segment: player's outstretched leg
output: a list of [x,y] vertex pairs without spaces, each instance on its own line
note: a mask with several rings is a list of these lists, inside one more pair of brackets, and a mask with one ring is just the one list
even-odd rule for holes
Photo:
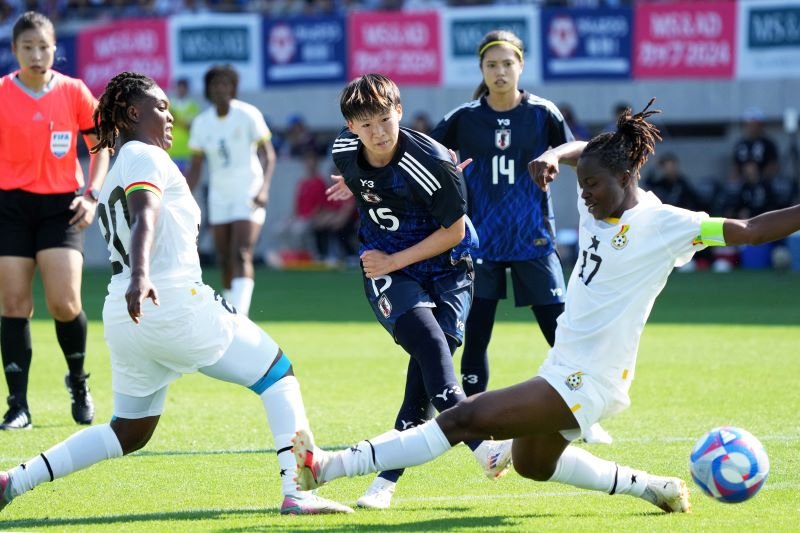
[[[685,482],[679,478],[658,476],[599,458],[585,450],[574,446],[567,446],[556,463],[555,470],[549,480],[587,489],[605,492],[612,495],[625,494],[643,499],[667,512],[690,512],[691,508],[689,491]],[[537,478],[535,474],[529,475],[519,461],[514,464],[518,472],[525,477]]]
[[292,372],[292,365],[288,358],[262,329],[245,318],[240,325],[236,335],[222,358],[214,364],[200,369],[202,373],[215,378],[247,386],[252,391],[259,395],[267,415],[267,420],[275,444],[283,495],[281,514],[308,514],[353,513],[352,508],[310,493],[299,492],[294,481],[296,468],[291,441],[296,431],[309,427],[298,381]]
[[[326,482],[345,476],[352,477],[379,471],[410,467],[428,462],[441,455],[452,447],[435,419],[421,425],[402,432],[393,430],[377,437],[359,442],[348,449],[336,452],[326,452],[316,447],[311,433],[307,431],[299,431],[292,440],[295,459],[297,463],[297,486],[303,490],[308,490],[320,486]],[[487,462],[495,472],[507,467],[510,456],[502,449],[486,455]]]
[[120,442],[109,424],[100,424],[75,433],[64,441],[6,472],[0,472],[0,510],[6,507],[13,499],[43,483],[64,477],[78,470],[86,468],[103,460],[122,456],[123,452]]

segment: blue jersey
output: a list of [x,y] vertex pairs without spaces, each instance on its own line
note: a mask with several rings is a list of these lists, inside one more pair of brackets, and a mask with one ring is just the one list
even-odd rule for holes
[[548,100],[523,92],[522,104],[511,110],[503,112],[494,111],[487,103],[485,97],[465,104],[449,112],[433,131],[432,136],[447,147],[458,151],[462,161],[472,157],[473,162],[464,169],[464,176],[468,191],[469,215],[475,225],[481,241],[481,247],[475,256],[490,261],[519,261],[539,258],[554,252],[554,217],[550,196],[539,189],[528,174],[527,163],[542,154],[547,149],[573,140],[572,134],[555,105]]
[[[365,159],[359,138],[346,129],[342,131],[334,142],[332,153],[334,161],[356,199],[361,223],[359,232],[360,252],[375,249],[390,254],[407,249],[423,240],[441,227],[449,227],[466,214],[466,191],[461,173],[456,169],[446,148],[429,137],[413,130],[400,127],[397,152],[390,163],[380,168],[373,168]],[[458,246],[438,256],[407,266],[402,270],[418,281],[433,279],[453,271],[455,264],[477,246],[477,234],[467,218],[465,237]]]

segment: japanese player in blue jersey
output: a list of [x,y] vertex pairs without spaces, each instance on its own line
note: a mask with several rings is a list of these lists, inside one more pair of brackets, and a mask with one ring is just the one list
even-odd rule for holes
[[[477,235],[466,214],[466,193],[461,174],[447,149],[427,136],[399,125],[402,115],[399,90],[392,80],[377,74],[368,74],[350,82],[342,92],[340,104],[347,126],[335,140],[332,150],[333,160],[344,178],[334,188],[355,196],[361,221],[359,240],[365,294],[378,320],[410,356],[404,400],[395,424],[396,431],[406,429],[431,418],[430,406],[441,412],[465,398],[452,365],[452,354],[463,339],[464,327],[472,300],[472,264],[470,252],[477,246]],[[467,442],[491,478],[504,472],[509,459],[507,444],[477,441]],[[387,507],[381,503],[390,501],[400,471],[378,479],[359,504],[365,507]]]
[[[466,335],[461,362],[462,386],[467,396],[486,391],[489,378],[488,350],[499,300],[507,297],[506,270],[510,268],[516,306],[530,306],[544,336],[550,347],[554,343],[557,318],[564,310],[565,285],[561,262],[555,248],[555,222],[550,194],[538,188],[529,177],[526,165],[549,148],[575,140],[558,109],[552,102],[520,89],[518,82],[524,66],[523,42],[511,31],[496,30],[487,33],[478,45],[479,63],[483,78],[472,100],[450,111],[430,134],[450,149],[456,150],[462,159],[472,159],[472,163],[464,169],[464,178],[468,191],[468,211],[480,238],[480,247],[475,256],[475,291],[473,304],[466,326]],[[610,442],[610,436],[598,425],[584,436],[589,441]]]

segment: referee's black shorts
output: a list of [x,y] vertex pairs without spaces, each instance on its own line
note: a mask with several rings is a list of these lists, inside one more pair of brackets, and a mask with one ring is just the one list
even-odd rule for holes
[[75,193],[39,194],[15,189],[13,190],[0,190],[0,256],[14,256],[34,258],[39,251],[51,248],[67,247],[83,253],[84,239],[83,232],[75,225],[70,225],[69,221],[75,213],[69,207],[76,195]]

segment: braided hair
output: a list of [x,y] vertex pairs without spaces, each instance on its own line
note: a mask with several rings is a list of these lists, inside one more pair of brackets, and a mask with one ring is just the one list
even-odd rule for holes
[[636,177],[650,155],[654,153],[656,141],[663,140],[657,127],[646,120],[651,116],[660,113],[660,110],[649,110],[655,100],[654,96],[640,113],[633,114],[631,109],[627,108],[619,115],[616,131],[601,134],[593,138],[586,146],[581,157],[597,157],[602,165],[614,173],[619,174],[629,171]]
[[147,91],[156,85],[155,81],[144,75],[132,72],[122,72],[110,80],[101,96],[97,107],[93,115],[93,119],[99,142],[89,150],[94,154],[107,147],[113,154],[117,139],[121,131],[129,130],[131,126],[128,120],[127,112],[128,108],[145,95]]

